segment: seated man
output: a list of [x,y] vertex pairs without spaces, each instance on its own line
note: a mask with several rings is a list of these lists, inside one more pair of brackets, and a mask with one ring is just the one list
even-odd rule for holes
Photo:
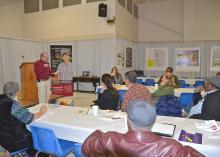
[[192,107],[189,114],[190,118],[201,119],[206,120],[210,120],[214,119],[215,120],[220,121],[220,77],[218,76],[214,76],[206,79],[205,90],[207,93],[207,94],[203,99],[198,102],[198,104]]
[[176,88],[180,87],[179,86],[178,77],[177,76],[173,74],[173,68],[171,67],[167,67],[164,73],[159,79],[158,83],[159,85],[162,81],[163,75],[167,73],[171,73],[173,75],[174,81],[174,85],[172,85]]
[[129,88],[127,92],[125,93],[122,104],[121,111],[126,112],[126,105],[130,102],[128,101],[137,100],[144,100],[151,104],[152,98],[149,90],[146,86],[139,84],[136,83],[137,76],[135,72],[134,71],[130,71],[125,73],[125,79],[124,81],[127,86],[129,86]]
[[94,156],[111,157],[172,157],[199,157],[204,156],[189,146],[184,146],[175,140],[174,139],[166,138],[161,137],[151,132],[151,128],[155,122],[156,118],[156,112],[154,107],[145,101],[137,100],[131,102],[127,105],[128,121],[127,119],[128,127],[129,132],[122,134],[115,132],[110,132],[104,133],[98,130],[91,134],[85,141],[82,146],[82,153],[86,156],[90,157]]

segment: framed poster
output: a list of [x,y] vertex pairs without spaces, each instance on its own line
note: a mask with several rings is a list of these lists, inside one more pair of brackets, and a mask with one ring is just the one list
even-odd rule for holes
[[200,71],[200,48],[196,47],[197,48],[176,48],[175,51],[175,56],[176,70],[179,71],[188,71],[186,72]]
[[123,68],[125,65],[125,53],[123,49],[117,49],[116,52],[117,55],[116,58],[117,67]]
[[210,67],[210,71],[218,71],[219,73],[220,69],[220,45],[219,47],[215,46],[216,47],[212,47],[211,50],[211,54]]
[[131,47],[127,47],[126,50],[126,68],[131,68],[132,66],[132,48]]
[[63,61],[62,56],[62,55],[64,52],[69,54],[70,58],[70,62],[72,62],[72,46],[70,45],[50,45],[50,50],[51,62],[51,66],[52,72],[56,72],[57,70],[58,65]]
[[161,70],[163,71],[168,65],[168,48],[146,48],[145,51],[145,69],[151,71],[161,71]]

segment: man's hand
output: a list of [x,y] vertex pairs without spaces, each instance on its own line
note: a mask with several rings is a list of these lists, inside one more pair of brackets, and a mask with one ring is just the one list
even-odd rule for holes
[[0,152],[0,157],[11,157],[10,153],[7,151],[3,151],[5,152]]

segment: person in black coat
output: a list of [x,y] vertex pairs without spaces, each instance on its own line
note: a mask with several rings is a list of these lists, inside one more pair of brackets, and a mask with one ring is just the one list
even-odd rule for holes
[[209,92],[205,97],[202,105],[202,109],[200,114],[196,114],[191,116],[190,118],[198,119],[209,120],[213,120],[220,121],[220,77],[218,76],[214,76],[206,79],[207,81],[205,85],[206,92],[207,91],[211,91],[213,92]]
[[103,74],[102,77],[103,86],[104,90],[102,94],[100,94],[100,95],[97,101],[96,100],[96,105],[98,105],[100,109],[105,110],[113,110],[117,111],[118,109],[118,94],[117,90],[113,87],[113,80],[110,74]]

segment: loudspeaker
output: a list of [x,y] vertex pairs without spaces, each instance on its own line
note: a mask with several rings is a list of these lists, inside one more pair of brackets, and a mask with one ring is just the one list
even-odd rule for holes
[[99,8],[98,16],[101,17],[107,17],[107,4],[101,3],[100,5],[99,3],[98,10]]

